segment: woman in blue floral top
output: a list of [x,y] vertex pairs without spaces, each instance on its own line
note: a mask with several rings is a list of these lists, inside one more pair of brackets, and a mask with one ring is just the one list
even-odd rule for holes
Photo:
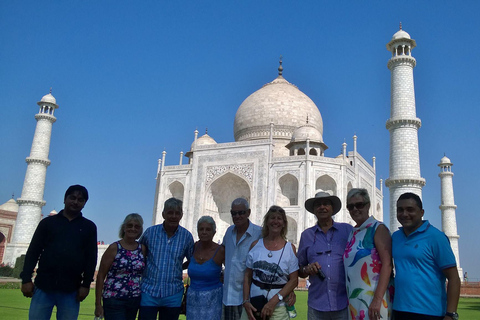
[[143,232],[143,219],[139,214],[134,213],[127,215],[120,228],[119,235],[121,240],[111,244],[107,249],[102,257],[96,281],[96,301],[95,316],[115,320],[125,319],[126,320],[135,320],[140,303],[140,281],[145,265],[146,247],[139,244],[136,240],[140,237]]

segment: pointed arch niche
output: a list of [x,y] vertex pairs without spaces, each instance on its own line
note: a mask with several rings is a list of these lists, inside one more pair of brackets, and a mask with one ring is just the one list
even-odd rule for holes
[[317,193],[319,189],[327,192],[331,194],[332,195],[337,195],[337,185],[334,179],[327,175],[322,175],[316,180],[315,189]]
[[380,220],[383,220],[383,215],[380,203],[377,202],[376,208],[375,217]]
[[291,174],[284,174],[279,180],[279,184],[281,193],[284,197],[280,197],[286,202],[278,205],[286,206],[294,206],[298,205],[298,187],[299,183],[297,178]]
[[228,172],[220,177],[210,184],[206,193],[205,204],[205,214],[212,216],[217,225],[217,230],[222,230],[227,228],[232,224],[232,220],[230,212],[232,201],[240,197],[245,198],[250,204],[251,192],[248,183],[242,178],[230,172]]
[[288,216],[287,217],[288,224],[287,239],[288,241],[296,245],[298,244],[297,239],[297,222],[292,218]]
[[353,187],[351,182],[349,181],[347,185],[347,189],[346,192],[347,190],[346,194],[348,195],[348,193]]
[[173,197],[183,201],[184,195],[184,188],[183,184],[178,181],[174,181],[174,182],[170,184],[168,188],[169,192],[169,198]]

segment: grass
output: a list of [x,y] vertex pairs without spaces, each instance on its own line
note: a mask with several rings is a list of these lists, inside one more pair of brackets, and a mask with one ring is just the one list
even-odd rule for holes
[[[30,300],[24,297],[19,289],[0,289],[0,319],[5,320],[17,320],[28,319],[28,311]],[[462,320],[473,320],[480,319],[480,298],[460,298],[458,312]],[[81,303],[79,319],[82,320],[92,320],[94,311],[94,290],[91,290],[89,295],[84,302]],[[295,319],[303,320],[307,318],[307,297],[308,295],[306,291],[297,291],[297,301],[295,305],[297,310],[297,318]],[[51,319],[56,319],[55,309]],[[185,316],[181,316],[180,319],[185,320]]]

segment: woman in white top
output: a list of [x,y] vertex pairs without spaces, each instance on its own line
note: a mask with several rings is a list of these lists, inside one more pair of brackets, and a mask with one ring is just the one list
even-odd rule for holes
[[[246,262],[246,267],[244,278],[244,300],[243,304],[249,320],[261,319],[280,320],[288,320],[289,318],[284,300],[294,289],[298,283],[298,260],[296,256],[296,249],[294,245],[286,241],[286,236],[288,228],[286,215],[284,210],[278,206],[271,206],[264,218],[262,233],[262,238],[252,243]],[[252,305],[250,298],[264,296],[267,302],[260,311]]]

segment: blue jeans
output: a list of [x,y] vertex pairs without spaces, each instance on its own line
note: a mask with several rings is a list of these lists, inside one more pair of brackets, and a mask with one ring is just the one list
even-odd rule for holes
[[104,314],[105,320],[135,320],[140,305],[140,301],[141,297],[125,298],[103,298],[103,304]]
[[176,294],[166,297],[161,298],[159,297],[154,297],[147,293],[142,292],[140,309],[139,314],[139,320],[156,320],[158,315],[158,320],[178,320],[181,310],[181,306],[183,295],[183,291],[181,291]]
[[31,302],[29,312],[29,320],[50,320],[53,308],[55,305],[57,308],[57,320],[76,320],[78,317],[80,304],[76,299],[77,291],[69,293],[58,292],[52,292],[48,293],[36,287]]

